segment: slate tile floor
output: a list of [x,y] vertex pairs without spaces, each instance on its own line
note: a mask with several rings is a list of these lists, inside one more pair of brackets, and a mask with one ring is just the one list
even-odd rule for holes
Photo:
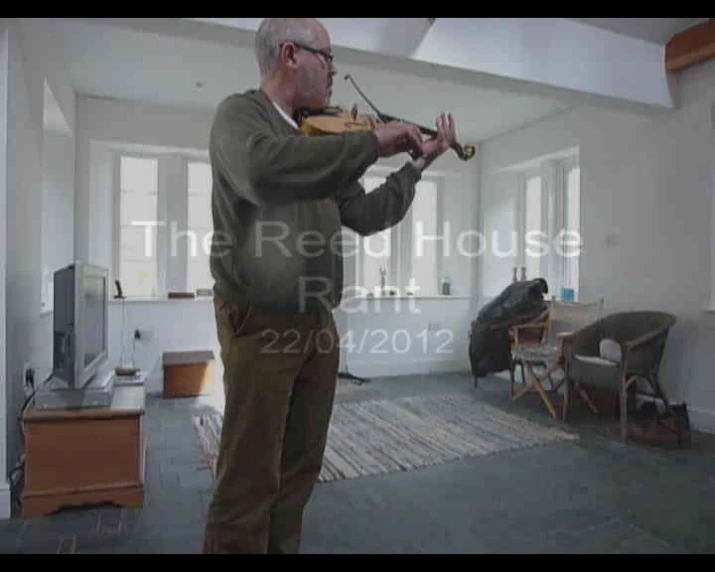
[[[615,419],[596,419],[577,406],[569,426],[580,433],[581,440],[461,460],[420,470],[319,484],[305,513],[303,553],[699,553],[715,551],[715,436],[695,433],[691,450],[669,451],[636,444],[620,444]],[[69,508],[46,518],[0,520],[0,553],[199,553],[204,519],[212,484],[190,422],[191,412],[224,406],[220,395],[189,399],[165,400],[151,394],[147,401],[146,421],[150,437],[147,462],[145,506],[139,510],[108,506]],[[367,399],[446,392],[465,392],[538,421],[552,423],[536,394],[513,404],[508,400],[508,383],[497,377],[482,379],[476,389],[468,373],[376,379],[360,387],[341,380],[338,400]]]

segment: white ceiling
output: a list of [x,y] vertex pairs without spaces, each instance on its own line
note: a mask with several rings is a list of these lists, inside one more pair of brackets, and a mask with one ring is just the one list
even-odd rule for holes
[[707,20],[707,18],[571,18],[585,24],[661,45],[665,45],[672,36],[699,23]]
[[[52,20],[64,48],[68,75],[78,93],[213,110],[224,96],[257,86],[258,76],[249,36],[227,40],[211,35],[201,39],[171,28],[170,19],[161,19],[162,33],[142,29],[136,24],[68,18]],[[353,51],[336,48],[338,74],[335,79],[333,103],[349,107],[356,102],[362,112],[372,112],[353,87],[342,78],[349,72],[371,101],[384,113],[431,128],[439,111],[451,111],[455,117],[459,143],[477,143],[518,128],[569,108],[571,103],[566,99],[544,94],[532,94],[487,88],[462,74],[402,61],[398,58],[363,56]],[[640,21],[656,21],[662,19],[631,19],[637,21],[623,24],[624,19],[578,19],[592,24],[652,39],[662,38],[694,19],[667,19],[669,23]]]
[[[58,19],[54,24],[61,37],[65,52],[67,72],[73,85],[78,93],[214,110],[221,99],[228,94],[255,87],[259,81],[252,48],[180,37],[175,37],[69,19]],[[367,96],[382,112],[432,128],[440,111],[450,111],[454,114],[459,143],[475,143],[519,127],[567,108],[568,104],[551,98],[509,93],[448,80],[429,78],[413,73],[395,71],[394,61],[387,69],[345,62],[358,61],[353,54],[344,54],[335,49],[338,69],[333,90],[333,103],[349,107],[356,103],[361,112],[373,112],[344,77],[348,72]]]

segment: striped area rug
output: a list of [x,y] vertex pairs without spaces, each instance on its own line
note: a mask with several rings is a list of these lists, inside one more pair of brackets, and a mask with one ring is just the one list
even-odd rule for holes
[[[323,482],[416,469],[466,457],[514,450],[568,440],[577,440],[578,436],[563,430],[538,424],[460,394],[336,403],[331,422],[324,462],[319,481]],[[193,416],[193,423],[210,467],[214,471],[222,418],[218,413]]]

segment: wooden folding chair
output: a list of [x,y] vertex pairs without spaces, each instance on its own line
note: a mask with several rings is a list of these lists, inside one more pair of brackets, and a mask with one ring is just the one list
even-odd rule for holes
[[[511,330],[512,341],[512,360],[522,365],[522,376],[525,368],[524,387],[515,393],[513,374],[511,382],[510,395],[513,402],[534,390],[538,393],[552,417],[558,419],[558,415],[548,393],[557,393],[566,380],[565,373],[563,369],[564,361],[563,344],[573,333],[600,318],[603,312],[603,299],[588,303],[566,302],[557,300],[553,296],[548,312],[548,317],[542,322],[514,326]],[[578,391],[595,414],[595,408],[583,389]],[[562,419],[568,409],[568,387],[564,399]],[[563,376],[556,384],[551,376],[561,369]],[[547,378],[550,383],[550,389],[545,388],[543,384]],[[543,334],[535,336],[540,328]],[[537,374],[536,367],[544,369]]]

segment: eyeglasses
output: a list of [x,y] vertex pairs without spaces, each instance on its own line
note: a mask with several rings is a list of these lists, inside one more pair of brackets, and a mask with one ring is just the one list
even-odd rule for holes
[[327,51],[316,48],[294,41],[284,42],[281,46],[287,43],[291,43],[300,49],[314,53],[322,56],[327,64],[329,65],[333,63],[334,55]]

